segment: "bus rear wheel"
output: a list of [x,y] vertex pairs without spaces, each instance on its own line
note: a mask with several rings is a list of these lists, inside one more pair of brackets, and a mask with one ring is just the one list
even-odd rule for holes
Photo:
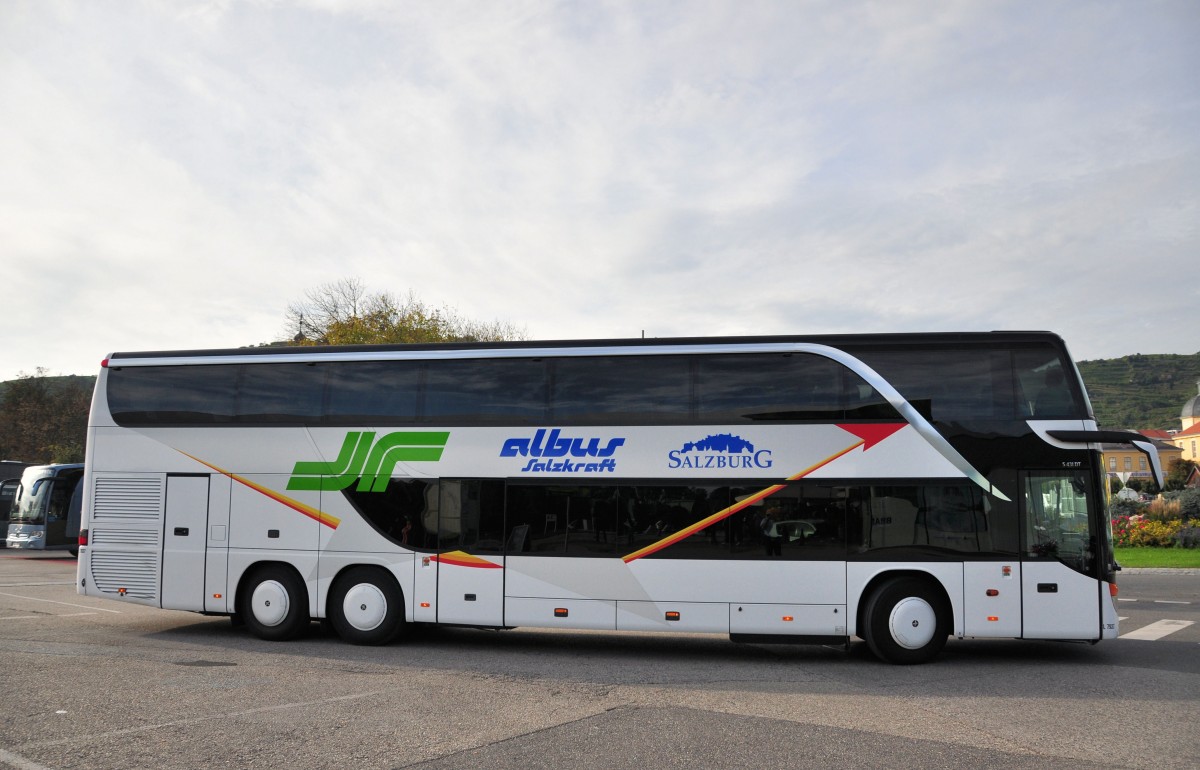
[[348,569],[335,581],[328,598],[328,613],[331,624],[340,637],[347,642],[360,645],[384,645],[396,639],[404,629],[405,620],[402,592],[392,576],[382,569],[360,566]]
[[307,592],[302,581],[291,569],[277,565],[268,565],[257,570],[249,577],[239,595],[239,616],[255,636],[268,641],[282,641],[297,637],[306,628],[310,620],[307,609]]
[[881,660],[895,664],[915,664],[929,661],[941,651],[949,634],[949,612],[939,591],[924,580],[912,577],[900,577],[884,583],[870,596],[865,609],[866,639],[871,650]]

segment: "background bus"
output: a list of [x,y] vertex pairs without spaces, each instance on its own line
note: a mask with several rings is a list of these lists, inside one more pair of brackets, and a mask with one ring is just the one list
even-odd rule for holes
[[[4,460],[0,462],[0,533],[7,534],[11,506],[20,482],[20,475],[30,464],[18,461]],[[4,545],[4,541],[0,541],[0,548]]]
[[101,369],[90,417],[79,592],[124,601],[236,617],[263,639],[290,639],[319,617],[351,643],[387,643],[411,623],[727,633],[733,640],[843,642],[861,636],[881,659],[904,663],[928,660],[950,636],[1088,640],[1116,637],[1115,572],[1097,441],[1133,443],[1157,458],[1141,436],[1099,432],[1081,381],[1059,337],[1044,332],[303,348],[113,354]]
[[8,548],[33,549],[65,548],[77,554],[83,491],[84,464],[52,464],[26,467],[16,488],[10,512],[6,542]]

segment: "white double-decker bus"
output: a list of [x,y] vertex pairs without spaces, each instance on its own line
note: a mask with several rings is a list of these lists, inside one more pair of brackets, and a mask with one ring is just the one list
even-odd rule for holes
[[860,636],[882,660],[908,664],[933,658],[950,636],[1098,641],[1117,636],[1115,572],[1098,441],[1131,443],[1148,452],[1160,479],[1155,452],[1139,435],[1098,431],[1078,373],[1057,335],[1024,332],[281,348],[112,354],[100,369],[89,426],[78,592],[119,601],[233,617],[263,639],[291,639],[322,618],[352,644],[387,644],[412,624],[722,633],[736,641],[845,643]]

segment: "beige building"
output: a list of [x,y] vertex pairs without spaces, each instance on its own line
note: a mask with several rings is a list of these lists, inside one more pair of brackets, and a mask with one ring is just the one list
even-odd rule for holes
[[[1105,471],[1108,476],[1120,478],[1126,481],[1134,478],[1138,479],[1153,480],[1147,457],[1139,451],[1127,445],[1102,444],[1102,455]],[[1157,450],[1160,466],[1164,471],[1179,458],[1181,453],[1178,447],[1152,436],[1148,436]]]
[[[1182,430],[1171,437],[1172,443],[1181,450],[1183,459],[1200,462],[1200,393],[1190,399],[1184,406],[1180,415]],[[1200,389],[1200,381],[1197,388]]]

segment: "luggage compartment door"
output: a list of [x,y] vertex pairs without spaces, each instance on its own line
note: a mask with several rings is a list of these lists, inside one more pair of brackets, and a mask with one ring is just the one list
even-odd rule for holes
[[205,563],[209,501],[209,477],[205,475],[167,475],[162,555],[160,607],[171,609],[203,611],[205,594]]

